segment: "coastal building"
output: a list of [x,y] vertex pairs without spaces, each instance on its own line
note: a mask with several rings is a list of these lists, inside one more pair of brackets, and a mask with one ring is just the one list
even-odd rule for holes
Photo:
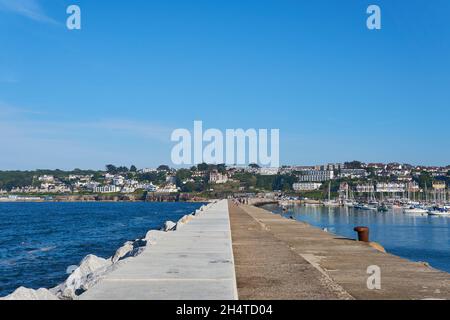
[[367,168],[380,169],[385,169],[386,165],[382,163],[369,163],[367,166]]
[[338,171],[344,169],[344,165],[341,163],[330,163],[326,165],[326,170],[333,171]]
[[112,183],[116,186],[120,186],[124,185],[124,177],[122,176],[116,176],[112,179]]
[[301,183],[294,183],[293,186],[293,190],[298,192],[305,191],[314,191],[320,189],[320,188],[322,185],[322,183],[308,182],[305,182]]
[[175,193],[179,192],[179,189],[175,186],[177,185],[172,184],[168,184],[164,186],[158,188],[156,192],[159,193]]
[[397,178],[398,181],[407,182],[411,182],[413,179],[411,175],[399,175]]
[[121,193],[132,193],[136,191],[136,188],[131,186],[124,186],[123,188],[122,186]]
[[93,181],[86,183],[81,183],[81,182],[76,184],[77,187],[84,187],[90,190],[94,190],[96,187],[100,186],[100,183]]
[[278,168],[263,167],[259,169],[259,174],[262,175],[270,176],[273,175],[277,175],[279,172],[279,168]]
[[413,181],[414,182],[409,182],[407,185],[407,191],[410,192],[420,192],[420,188],[418,184],[419,183],[417,183]]
[[141,189],[143,189],[149,192],[155,192],[157,191],[157,187],[155,186],[152,183],[145,185],[145,187]]
[[356,192],[361,193],[373,193],[375,190],[375,188],[373,184],[365,184],[363,185],[357,185],[356,188]]
[[334,177],[334,172],[329,170],[309,170],[305,171],[302,171],[298,177],[300,183],[301,182],[322,182],[332,180]]
[[446,185],[445,181],[433,181],[432,186],[434,190],[442,190],[446,189]]
[[166,183],[171,184],[176,184],[177,178],[176,180],[176,176],[175,176],[170,175],[166,176]]
[[228,182],[228,176],[225,174],[220,173],[216,170],[212,171],[211,170],[209,177],[209,182],[215,184],[223,184]]
[[359,178],[363,178],[368,176],[368,172],[364,169],[341,169],[339,175],[340,178],[353,178],[351,179]]
[[341,199],[347,199],[349,198],[350,188],[349,184],[346,182],[345,182],[340,183],[340,184],[338,192],[340,200]]
[[200,178],[205,177],[206,173],[206,171],[196,171],[192,173],[192,177]]
[[309,170],[313,170],[315,169],[314,166],[283,166],[279,168],[278,169],[278,173],[281,174],[291,174],[296,172]]
[[107,173],[106,172],[104,176],[106,180],[107,179],[112,179],[116,176],[113,174]]
[[107,185],[105,186],[101,186],[95,187],[93,191],[96,193],[113,193],[120,192],[121,190],[121,188],[117,186],[113,185]]
[[54,176],[48,175],[43,175],[45,176],[40,176],[38,179],[39,182],[52,183],[56,180],[55,179]]
[[392,193],[398,193],[405,192],[406,190],[406,184],[402,183],[388,182],[390,183],[377,183],[376,190],[376,192],[381,193],[381,192]]

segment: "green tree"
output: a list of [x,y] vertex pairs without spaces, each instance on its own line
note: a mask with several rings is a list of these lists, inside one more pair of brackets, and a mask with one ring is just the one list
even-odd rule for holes
[[107,164],[109,165],[106,165],[106,169],[107,173],[112,174],[116,174],[118,171],[117,167],[111,164]]
[[157,169],[157,171],[163,171],[170,172],[170,167],[166,165],[160,165]]
[[345,162],[344,164],[345,168],[350,169],[361,169],[362,167],[362,163],[359,161],[355,161],[357,160],[350,162]]
[[181,181],[188,179],[192,177],[192,172],[190,170],[186,169],[179,169],[176,174],[176,178],[180,180]]
[[117,168],[117,172],[118,171],[117,173],[127,173],[129,172],[129,169],[125,166],[121,166]]
[[130,168],[130,172],[137,172],[137,170],[136,166],[132,165]]
[[260,166],[259,165],[255,163],[251,163],[250,165],[249,163],[249,167],[255,169],[260,169]]
[[416,182],[420,185],[418,186],[423,189],[427,188],[429,191],[432,187],[432,183],[433,179],[429,173],[427,172],[421,172],[421,173],[417,179],[416,178]]
[[198,164],[197,167],[198,171],[207,171],[209,167],[208,164],[204,163],[200,163],[202,164]]
[[290,191],[292,190],[292,186],[295,181],[295,177],[290,175],[277,175],[273,183],[272,188],[275,192],[275,190],[286,191]]
[[226,164],[218,164],[217,167],[218,172],[221,172],[219,173],[225,174],[227,170],[226,169]]

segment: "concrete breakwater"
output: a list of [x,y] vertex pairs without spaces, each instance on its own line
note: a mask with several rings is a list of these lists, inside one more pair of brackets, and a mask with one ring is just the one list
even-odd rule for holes
[[77,299],[82,294],[97,284],[98,281],[110,273],[120,268],[146,251],[152,249],[165,239],[170,237],[183,227],[194,219],[199,219],[202,214],[207,211],[216,204],[211,203],[202,207],[191,214],[184,216],[177,222],[167,221],[161,230],[152,230],[148,232],[144,238],[133,241],[126,242],[122,247],[118,249],[114,255],[108,259],[104,259],[93,255],[88,255],[83,259],[78,267],[74,267],[70,275],[65,282],[52,289],[44,289],[34,290],[21,287],[17,289],[14,293],[4,298],[8,300],[70,300]]
[[223,200],[210,205],[193,218],[189,223],[176,226],[176,232],[163,234],[156,245],[145,251],[137,257],[129,260],[123,265],[100,279],[96,285],[78,298],[82,300],[211,300],[219,299],[230,300],[237,299],[236,281],[227,200]]

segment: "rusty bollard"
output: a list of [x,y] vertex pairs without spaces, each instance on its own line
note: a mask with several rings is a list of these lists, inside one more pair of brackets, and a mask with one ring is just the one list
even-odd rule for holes
[[365,242],[369,242],[369,228],[367,227],[358,226],[360,227],[355,227],[354,230],[355,231],[358,233],[358,241]]

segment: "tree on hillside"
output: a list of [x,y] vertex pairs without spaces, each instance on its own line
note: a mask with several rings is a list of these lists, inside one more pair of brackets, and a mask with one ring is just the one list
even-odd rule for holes
[[420,188],[425,189],[425,188],[430,189],[432,188],[432,183],[433,179],[430,174],[426,172],[422,172],[416,181],[419,185]]
[[118,173],[125,173],[129,172],[129,169],[125,166],[119,166],[121,167],[117,168]]
[[226,165],[224,164],[218,164],[217,167],[218,172],[222,173],[222,174],[226,173]]
[[137,170],[136,166],[132,165],[130,168],[130,172],[137,172]]
[[176,174],[177,179],[181,180],[182,181],[188,179],[192,177],[192,172],[190,170],[186,169],[179,169]]
[[251,163],[250,165],[249,163],[249,167],[253,169],[260,169],[260,166],[259,165],[255,163]]
[[292,186],[294,182],[295,184],[295,177],[290,175],[277,175],[273,183],[272,188],[275,191],[279,191],[277,190],[284,191],[288,191],[292,190]]
[[107,173],[112,174],[116,174],[118,172],[117,167],[111,164],[107,164],[109,165],[106,165],[106,169]]
[[197,165],[197,169],[200,171],[207,171],[208,169],[208,164],[204,163],[199,164]]
[[345,162],[344,164],[345,168],[350,169],[361,169],[362,167],[362,163],[359,161],[353,161],[351,162]]
[[164,171],[168,172],[170,171],[170,167],[166,165],[160,165],[157,169],[157,171]]

